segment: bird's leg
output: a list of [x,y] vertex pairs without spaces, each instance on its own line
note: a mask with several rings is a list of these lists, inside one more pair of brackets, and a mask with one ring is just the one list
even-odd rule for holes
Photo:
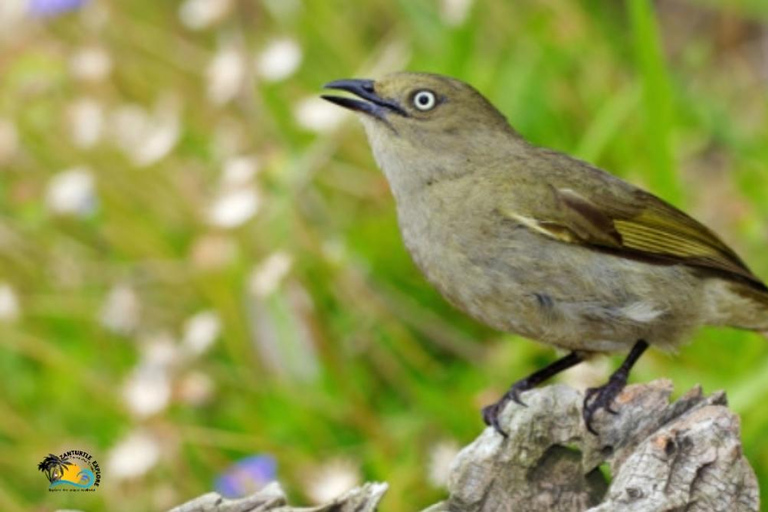
[[649,346],[647,342],[643,340],[639,340],[635,344],[627,357],[618,369],[610,376],[609,380],[605,385],[595,388],[590,388],[586,390],[582,413],[585,424],[588,430],[594,435],[598,435],[591,425],[592,418],[595,412],[602,408],[613,415],[618,413],[610,407],[613,402],[626,385],[630,370]]
[[525,406],[520,397],[521,393],[533,388],[557,374],[585,360],[583,354],[576,352],[572,352],[547,366],[520,380],[514,383],[506,393],[496,402],[483,408],[482,413],[484,421],[488,426],[493,426],[495,430],[505,437],[507,434],[503,431],[499,422],[499,417],[507,403],[511,400],[521,405]]

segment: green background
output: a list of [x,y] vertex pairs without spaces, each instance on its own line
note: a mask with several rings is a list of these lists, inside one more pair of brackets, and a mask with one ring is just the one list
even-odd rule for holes
[[[451,309],[421,277],[402,246],[387,185],[374,163],[359,124],[347,115],[331,130],[312,131],[297,121],[297,108],[332,79],[375,76],[399,69],[439,72],[464,79],[486,94],[528,140],[579,156],[648,189],[688,211],[720,233],[762,278],[768,275],[768,5],[762,1],[627,1],[561,0],[475,3],[462,23],[448,23],[442,2],[374,0],[241,1],[208,28],[192,31],[180,22],[178,1],[91,2],[81,11],[46,20],[29,20],[0,36],[0,117],[16,126],[19,149],[0,164],[0,278],[17,292],[21,317],[0,324],[0,509],[11,512],[69,507],[85,510],[159,510],[213,489],[213,479],[233,461],[255,453],[272,455],[278,462],[278,476],[295,502],[308,503],[307,481],[325,460],[342,460],[364,479],[390,482],[383,510],[412,511],[442,499],[445,491],[428,480],[430,454],[437,445],[466,444],[482,431],[479,410],[514,381],[555,358],[545,346],[487,329]],[[674,356],[651,351],[633,371],[633,382],[670,377],[678,394],[700,382],[707,393],[723,387],[742,420],[744,451],[768,491],[768,411],[763,402],[768,381],[768,345],[759,335],[731,330],[704,329]],[[139,167],[106,136],[88,150],[72,144],[66,117],[74,99],[89,98],[111,113],[128,104],[151,110],[170,96],[181,119],[178,143],[157,163]],[[146,418],[131,413],[123,398],[126,383],[159,334],[177,347],[186,321],[201,310],[216,312],[222,331],[208,353],[170,364],[171,398],[168,407]],[[225,151],[222,137],[240,153],[258,157],[259,213],[235,230],[210,227],[205,212],[220,183]],[[84,448],[101,461],[102,485],[96,493],[49,493],[36,465],[48,453]],[[98,204],[92,213],[79,217],[52,216],[44,199],[50,178],[57,172],[85,164],[93,173]],[[108,461],[115,445],[137,431],[158,440],[161,457],[144,475],[123,480],[110,475]],[[206,99],[208,65],[224,46],[246,55],[245,85],[232,101],[220,106]],[[273,39],[288,37],[300,45],[303,60],[293,75],[273,83],[254,74],[252,61]],[[117,284],[134,289],[141,311],[134,329],[116,334],[98,320],[106,299]],[[105,80],[84,82],[73,77],[71,58],[82,47],[98,47],[110,56],[113,70]],[[248,290],[252,271],[277,252],[293,263],[271,293],[259,297]],[[204,376],[214,386],[209,397],[197,404],[182,398],[187,376]],[[208,266],[199,262],[200,240],[213,240],[222,261]],[[593,367],[593,381],[605,377],[619,357]]]

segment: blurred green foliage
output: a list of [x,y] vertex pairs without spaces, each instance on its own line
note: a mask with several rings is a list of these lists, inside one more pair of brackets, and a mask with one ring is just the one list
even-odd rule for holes
[[[340,125],[301,123],[300,106],[331,79],[374,75],[403,68],[458,76],[484,91],[530,141],[575,154],[649,189],[703,219],[743,254],[758,275],[768,278],[768,78],[768,4],[762,1],[678,0],[476,2],[464,20],[449,22],[444,3],[419,0],[344,2],[339,0],[241,1],[204,28],[193,30],[179,20],[180,2],[90,2],[81,12],[43,20],[23,20],[0,36],[0,117],[16,128],[17,146],[0,164],[0,278],[17,292],[20,318],[1,324],[0,349],[0,509],[8,512],[62,507],[117,511],[162,509],[212,489],[213,480],[231,461],[258,452],[276,457],[279,477],[296,500],[307,501],[307,481],[325,460],[342,459],[359,468],[363,479],[391,483],[383,510],[410,511],[441,499],[443,492],[428,481],[430,451],[441,439],[466,444],[481,431],[479,408],[505,390],[507,385],[555,357],[546,347],[484,328],[452,310],[422,279],[401,245],[388,186],[376,168],[359,125],[349,120]],[[768,384],[768,346],[758,335],[729,330],[704,330],[674,357],[653,351],[637,366],[633,379],[672,378],[679,393],[700,382],[708,392],[724,387],[742,420],[745,452],[768,491],[768,410],[762,404]],[[142,417],[125,404],[125,388],[137,366],[165,338],[176,351],[187,320],[200,311],[214,311],[222,323],[218,341],[207,354],[165,364],[172,394],[167,408]],[[259,210],[250,220],[230,229],[210,225],[208,209],[220,190],[224,161],[237,155],[255,155],[261,169],[251,184],[259,189]],[[113,115],[128,105],[179,116],[178,139],[158,160],[139,166],[129,148],[116,143],[121,125]],[[36,465],[47,453],[85,448],[103,464],[102,486],[96,493],[49,493]],[[95,208],[80,215],[54,215],[45,197],[56,172],[86,165],[95,182]],[[143,475],[122,479],[109,472],[114,446],[136,431],[158,440],[160,459]],[[245,55],[242,89],[223,105],[208,100],[209,64],[226,47]],[[302,61],[292,76],[270,82],[253,71],[252,60],[276,38],[291,38],[300,46]],[[100,140],[86,148],[72,143],[72,102],[85,98],[106,112]],[[139,320],[121,332],[104,325],[102,309],[115,285],[134,290]],[[87,47],[108,54],[112,70],[102,79],[78,79],[73,57]],[[268,292],[253,292],[251,273],[276,253],[290,265]],[[189,374],[210,379],[213,394],[200,400],[185,399]]]

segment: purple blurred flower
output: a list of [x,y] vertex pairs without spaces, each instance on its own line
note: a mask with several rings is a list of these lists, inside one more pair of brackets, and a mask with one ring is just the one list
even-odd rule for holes
[[39,17],[54,17],[69,11],[77,9],[83,5],[89,0],[30,0],[28,9],[31,15]]
[[229,498],[241,497],[259,490],[276,479],[277,462],[269,455],[255,455],[240,460],[231,466],[218,477],[215,484],[216,490],[222,495]]

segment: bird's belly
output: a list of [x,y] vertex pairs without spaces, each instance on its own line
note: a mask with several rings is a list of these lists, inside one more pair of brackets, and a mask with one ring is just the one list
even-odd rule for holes
[[476,247],[471,244],[458,244],[450,232],[434,232],[416,239],[403,232],[406,244],[417,266],[448,301],[474,318],[496,329],[514,333],[565,349],[601,352],[624,351],[641,338],[662,346],[673,347],[686,331],[698,323],[695,292],[685,271],[671,267],[649,266],[639,269],[637,263],[579,248],[570,248],[564,253],[551,245],[560,242],[543,240],[538,235],[520,234],[522,239],[507,238],[508,242],[497,247]]

